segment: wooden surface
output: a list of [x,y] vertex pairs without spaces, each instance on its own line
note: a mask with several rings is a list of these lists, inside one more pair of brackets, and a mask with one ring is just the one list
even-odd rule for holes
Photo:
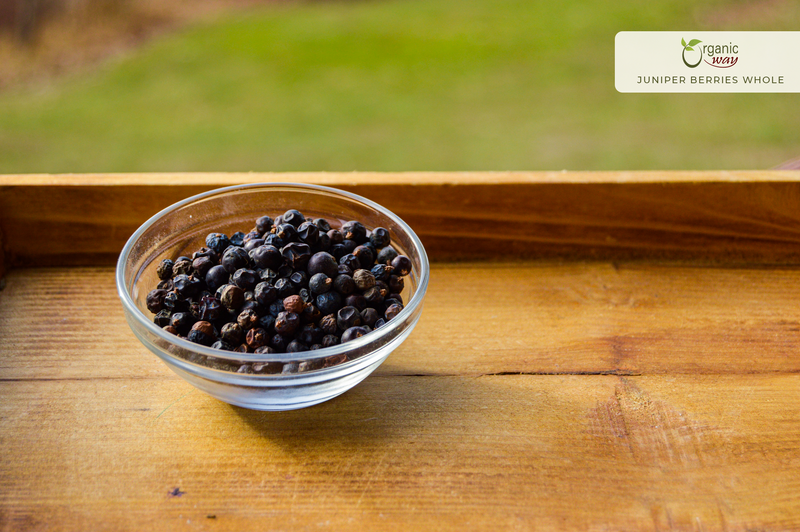
[[221,186],[262,182],[305,182],[334,186],[368,197],[395,212],[418,232],[432,260],[510,259],[529,258],[688,260],[732,264],[767,263],[800,264],[800,171],[750,171],[746,172],[496,173],[441,173],[203,174],[0,176],[0,233],[4,234],[6,261],[11,267],[112,264],[129,235],[150,216],[183,198]]
[[[800,176],[763,174],[752,182],[723,174],[692,174],[701,187],[750,185],[750,213],[738,217],[730,203],[715,206],[708,195],[703,200],[709,220],[731,220],[732,230],[704,234],[725,241],[723,254],[689,253],[679,261],[649,260],[549,258],[434,263],[422,318],[413,333],[372,376],[349,392],[327,403],[295,412],[261,413],[230,406],[191,388],[137,342],[126,323],[115,291],[113,267],[14,268],[6,274],[0,301],[0,530],[567,530],[800,530],[800,306],[800,269],[789,261],[797,250],[778,250],[777,242],[791,243]],[[165,189],[147,184],[153,176],[128,176],[112,185],[98,178],[68,176],[70,195],[85,186],[105,195],[116,185],[135,191],[130,208],[120,198],[115,220],[133,220],[146,210],[141,198],[154,198]],[[619,175],[581,177],[568,173],[563,186],[593,186],[614,180],[624,198],[628,182],[635,187],[689,183],[687,176]],[[475,177],[436,175],[440,186],[456,189],[455,197],[497,189]],[[46,196],[48,178],[33,176],[29,185],[7,183],[0,195],[4,207],[24,187],[42,187],[37,201]],[[102,256],[113,238],[85,242],[86,264]],[[763,220],[761,235],[736,248],[734,234]],[[226,179],[179,175],[187,187],[224,185]],[[564,203],[562,217],[575,219],[582,206]],[[73,224],[72,214],[50,213],[47,219]],[[103,228],[101,221],[84,217],[89,227]],[[436,231],[424,224],[416,228],[425,236]],[[19,216],[3,210],[3,224]],[[777,197],[776,186],[796,195]]]

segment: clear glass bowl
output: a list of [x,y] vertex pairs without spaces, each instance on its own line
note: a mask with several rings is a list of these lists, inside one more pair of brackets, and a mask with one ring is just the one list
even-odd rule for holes
[[[116,267],[116,283],[128,323],[136,337],[175,372],[194,386],[216,398],[234,405],[257,410],[284,410],[302,408],[323,402],[347,391],[373,372],[410,333],[419,319],[429,277],[429,264],[423,245],[410,227],[393,213],[373,202],[357,195],[327,187],[301,184],[266,183],[222,188],[194,196],[168,207],[148,220],[131,236],[121,253]],[[158,284],[157,267],[162,260],[191,254],[205,245],[205,236],[212,231],[230,235],[237,231],[248,232],[258,217],[265,215],[274,217],[291,208],[297,209],[307,216],[327,219],[334,228],[349,220],[358,220],[370,229],[380,226],[390,230],[393,248],[412,259],[412,272],[405,279],[405,287],[402,295],[405,306],[399,314],[383,326],[355,340],[332,347],[297,353],[258,354],[229,352],[210,348],[184,340],[163,330],[154,323],[145,301],[147,293]]]

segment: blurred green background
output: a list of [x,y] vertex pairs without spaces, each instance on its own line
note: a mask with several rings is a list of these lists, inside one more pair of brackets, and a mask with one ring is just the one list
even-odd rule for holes
[[163,33],[91,67],[45,80],[13,84],[0,90],[0,173],[177,171],[530,170],[744,169],[769,168],[800,155],[800,99],[794,94],[620,94],[614,88],[614,35],[623,30],[796,30],[800,25],[800,2],[598,1],[374,0],[346,2],[276,2],[224,10]]

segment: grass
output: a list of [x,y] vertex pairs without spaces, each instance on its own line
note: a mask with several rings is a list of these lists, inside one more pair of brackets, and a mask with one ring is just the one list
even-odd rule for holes
[[619,94],[614,87],[614,35],[621,30],[728,29],[794,30],[800,21],[800,7],[790,2],[770,2],[767,15],[746,15],[747,3],[656,0],[650,3],[590,1],[377,0],[369,2],[320,2],[279,4],[238,14],[158,39],[90,74],[39,87],[0,93],[0,173],[59,172],[359,170],[516,170],[721,169],[767,168],[800,155],[800,107],[795,94]]

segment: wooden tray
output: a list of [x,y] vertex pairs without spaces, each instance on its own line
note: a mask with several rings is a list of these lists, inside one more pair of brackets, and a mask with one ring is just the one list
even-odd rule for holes
[[[0,304],[0,530],[286,530],[659,529],[724,530],[800,528],[800,356],[800,310],[800,171],[766,172],[183,174],[0,176],[0,270],[5,272]],[[403,217],[419,233],[434,264],[421,322],[409,338],[374,375],[341,397],[307,410],[263,414],[229,406],[192,389],[138,343],[124,320],[114,285],[113,264],[126,238],[147,218],[178,199],[219,186],[260,181],[298,181],[330,185],[370,197]]]

